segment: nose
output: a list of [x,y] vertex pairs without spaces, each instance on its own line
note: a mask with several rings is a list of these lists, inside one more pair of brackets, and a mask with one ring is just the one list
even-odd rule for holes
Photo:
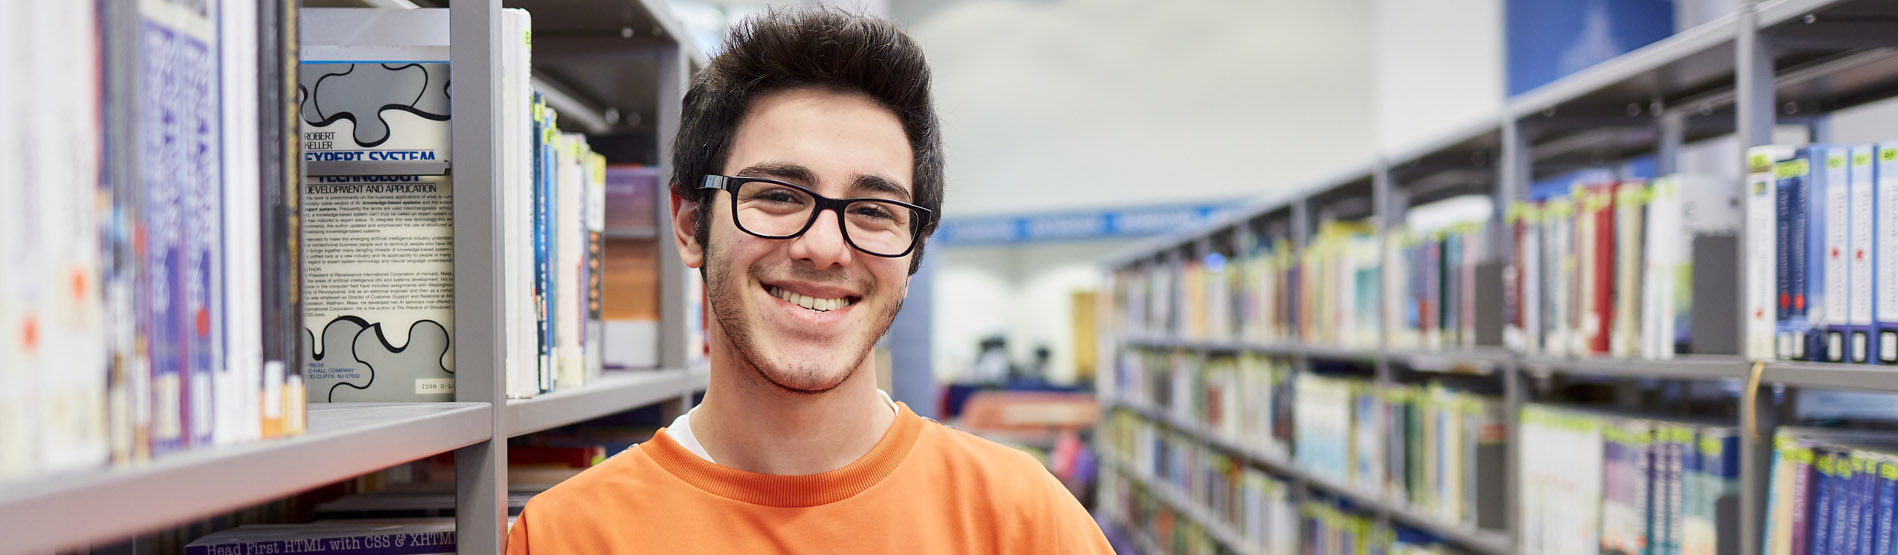
[[807,261],[817,269],[827,269],[848,266],[854,255],[853,250],[845,240],[837,213],[833,208],[818,212],[816,220],[806,232],[790,240],[789,255],[794,259]]

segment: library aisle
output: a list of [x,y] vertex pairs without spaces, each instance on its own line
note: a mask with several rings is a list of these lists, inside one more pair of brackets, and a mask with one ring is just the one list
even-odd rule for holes
[[1475,125],[1371,157],[1353,170],[1273,191],[1212,221],[1125,249],[1107,261],[1101,358],[1113,362],[1096,383],[1110,412],[1095,442],[1106,465],[1094,509],[1142,553],[1890,553],[1898,471],[1892,428],[1898,392],[1898,291],[1896,234],[1898,155],[1885,105],[1898,94],[1898,58],[1865,33],[1889,33],[1898,8],[1877,2],[1774,0],[1738,3],[1730,12],[1514,95]]

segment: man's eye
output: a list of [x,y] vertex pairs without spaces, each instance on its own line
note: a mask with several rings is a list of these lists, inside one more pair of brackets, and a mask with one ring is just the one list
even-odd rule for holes
[[856,208],[852,210],[853,214],[861,217],[865,217],[888,220],[894,218],[894,214],[888,209],[878,205],[869,204],[867,205],[860,205]]

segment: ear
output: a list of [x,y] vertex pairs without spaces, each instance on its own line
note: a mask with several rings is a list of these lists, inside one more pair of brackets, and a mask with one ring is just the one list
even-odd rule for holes
[[670,195],[670,204],[672,227],[676,246],[684,265],[689,268],[700,268],[704,261],[703,244],[696,235],[699,218],[705,216],[698,210],[698,203],[675,192]]

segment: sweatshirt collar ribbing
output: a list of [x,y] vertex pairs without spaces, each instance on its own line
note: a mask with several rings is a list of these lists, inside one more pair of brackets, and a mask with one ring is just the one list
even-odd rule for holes
[[717,465],[695,455],[668,436],[663,429],[641,447],[657,464],[678,478],[703,491],[737,501],[775,507],[805,507],[822,505],[844,500],[868,489],[895,470],[912,448],[922,429],[922,419],[914,414],[906,404],[898,402],[899,412],[890,427],[869,452],[852,463],[832,471],[806,475],[775,475],[755,473]]

